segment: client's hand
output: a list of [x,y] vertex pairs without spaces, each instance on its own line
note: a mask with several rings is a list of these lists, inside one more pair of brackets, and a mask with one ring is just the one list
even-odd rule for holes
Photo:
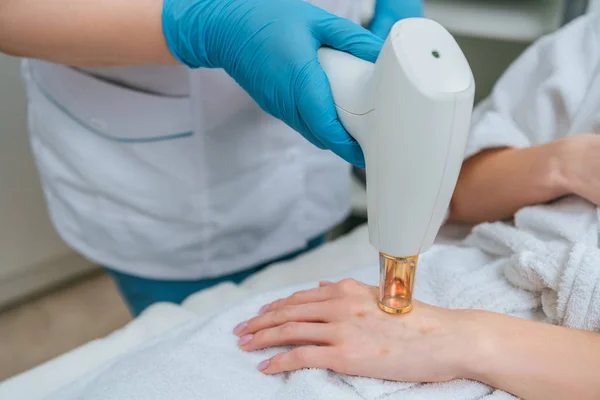
[[557,141],[560,145],[559,155],[560,167],[563,184],[568,192],[580,196],[597,205],[600,205],[600,135],[596,134],[580,134],[566,137]]
[[466,361],[462,351],[472,345],[464,333],[462,324],[468,311],[443,309],[416,302],[412,312],[402,315],[388,315],[377,307],[377,288],[348,279],[337,283],[321,283],[319,288],[298,292],[285,299],[278,300],[262,308],[258,316],[238,325],[234,332],[240,337],[239,344],[244,351],[251,351],[280,345],[299,345],[295,349],[277,355],[259,364],[259,369],[266,374],[273,374],[305,368],[323,368],[346,374],[401,381],[426,382],[445,381],[461,376],[461,367]]

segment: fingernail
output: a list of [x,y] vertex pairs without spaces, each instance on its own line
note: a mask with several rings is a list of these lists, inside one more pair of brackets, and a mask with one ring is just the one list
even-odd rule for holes
[[259,371],[263,371],[269,366],[270,362],[270,360],[265,360],[258,364],[257,368]]
[[270,304],[265,304],[267,305],[262,306],[259,311],[259,315],[261,315],[267,312],[268,308],[269,308]]
[[247,326],[247,322],[245,321],[236,326],[233,331],[235,333],[233,334],[238,334],[242,332]]
[[252,340],[253,336],[254,335],[249,334],[249,335],[242,336],[238,341],[238,345],[240,345],[241,346],[246,344]]

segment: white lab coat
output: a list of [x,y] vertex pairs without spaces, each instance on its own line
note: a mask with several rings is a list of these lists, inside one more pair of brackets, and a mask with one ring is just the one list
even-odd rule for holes
[[[181,67],[146,67],[114,69],[101,79],[85,72],[46,62],[27,60],[23,68],[29,99],[28,119],[31,142],[53,224],[63,239],[73,248],[95,262],[129,274],[158,279],[196,279],[227,274],[258,264],[304,247],[308,240],[323,233],[346,216],[350,208],[350,180],[349,165],[331,153],[317,149],[281,122],[264,113],[240,87],[221,70],[205,69],[190,71]],[[316,4],[341,16],[357,19],[361,4],[359,0],[315,0]]]

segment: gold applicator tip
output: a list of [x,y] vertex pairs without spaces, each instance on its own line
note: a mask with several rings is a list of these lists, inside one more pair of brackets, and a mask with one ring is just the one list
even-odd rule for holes
[[387,313],[394,314],[403,314],[412,311],[412,300],[416,270],[418,261],[418,256],[405,257],[403,258],[390,256],[383,253],[379,253],[380,269],[379,298],[378,304],[380,309]]

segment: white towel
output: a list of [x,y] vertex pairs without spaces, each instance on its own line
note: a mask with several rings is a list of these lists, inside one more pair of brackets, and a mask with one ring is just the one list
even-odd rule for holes
[[592,205],[573,196],[551,205],[525,208],[516,214],[514,226],[498,223],[478,225],[467,239],[466,243],[484,250],[499,257],[504,275],[513,285],[539,295],[545,315],[545,322],[592,331],[600,331],[600,250],[598,246],[598,233],[599,225],[596,210]]
[[[462,245],[437,245],[422,257],[418,273],[416,296],[423,301],[445,307],[485,309],[590,330],[600,330],[600,290],[594,290],[600,283],[600,252],[596,245],[598,238],[598,222],[595,208],[582,200],[571,198],[549,205],[526,208],[516,215],[514,224],[498,223],[477,226]],[[193,321],[162,336],[109,363],[56,394],[55,399],[180,399],[342,400],[471,399],[500,400],[515,399],[510,395],[477,382],[459,380],[436,384],[413,384],[352,377],[321,370],[305,370],[279,376],[265,376],[256,371],[256,364],[282,350],[274,349],[247,354],[238,349],[231,331],[237,323],[252,316],[263,304],[311,285],[300,285],[295,287],[259,295],[243,303],[222,311],[207,321]],[[378,269],[373,266],[356,271],[352,276],[367,283],[376,284]]]

